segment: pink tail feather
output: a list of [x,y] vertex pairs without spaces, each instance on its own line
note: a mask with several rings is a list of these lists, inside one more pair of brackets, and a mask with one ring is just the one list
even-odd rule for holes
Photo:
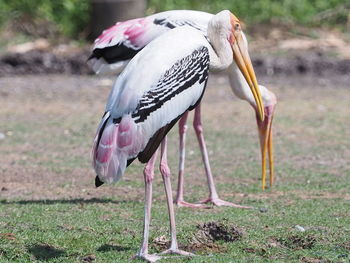
[[127,160],[132,157],[132,153],[134,148],[133,142],[135,141],[134,136],[136,127],[131,118],[124,117],[119,124],[114,124],[108,113],[101,122],[96,135],[92,152],[93,166],[97,175],[102,182],[110,183],[118,181],[123,175],[127,165]]

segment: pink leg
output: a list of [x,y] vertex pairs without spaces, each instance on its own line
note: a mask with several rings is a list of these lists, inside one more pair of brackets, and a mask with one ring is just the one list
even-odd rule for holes
[[200,108],[201,104],[199,104],[195,109],[193,125],[195,130],[200,147],[205,168],[205,170],[207,178],[209,190],[209,198],[201,202],[204,203],[211,203],[217,206],[227,206],[239,208],[250,208],[252,207],[238,205],[230,202],[225,201],[220,199],[216,190],[213,177],[211,171],[208,154],[207,151],[203,133],[203,129],[201,121],[201,113]]
[[186,134],[187,128],[186,121],[187,123],[188,112],[186,112],[182,117],[179,122],[179,137],[180,141],[179,150],[179,166],[178,181],[177,196],[176,194],[175,204],[181,207],[193,207],[191,208],[203,207],[203,205],[201,204],[192,204],[184,201],[183,193],[184,191],[184,176],[185,156],[185,152]]
[[190,256],[194,255],[190,253],[185,251],[179,250],[178,247],[176,235],[176,231],[175,216],[174,210],[172,193],[170,177],[170,170],[167,161],[167,137],[165,137],[162,142],[161,147],[161,154],[160,169],[163,179],[167,201],[168,210],[170,223],[171,241],[171,244],[169,249],[161,253],[163,254],[167,253],[184,255],[185,256]]
[[161,258],[162,257],[160,257],[156,255],[152,255],[148,254],[148,246],[149,232],[149,228],[151,216],[152,194],[152,183],[154,176],[154,166],[157,154],[157,150],[144,168],[145,191],[145,203],[144,220],[143,239],[140,250],[136,256],[137,257],[141,258],[149,262],[155,262]]

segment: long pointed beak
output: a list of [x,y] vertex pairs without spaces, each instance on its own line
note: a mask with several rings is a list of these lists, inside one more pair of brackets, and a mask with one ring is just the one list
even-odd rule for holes
[[248,51],[248,49],[243,40],[242,34],[239,32],[235,32],[233,35],[233,40],[231,44],[232,49],[233,53],[234,59],[236,63],[246,80],[251,90],[255,100],[257,107],[258,114],[261,121],[264,121],[264,107],[260,91],[258,87],[258,83],[256,77],[251,61]]
[[266,186],[266,155],[268,154],[269,161],[269,165],[270,175],[269,173],[270,188],[273,184],[274,180],[274,167],[273,150],[272,129],[272,125],[274,110],[275,105],[272,105],[264,108],[267,116],[265,117],[264,121],[261,121],[257,115],[257,122],[259,134],[260,143],[262,159],[262,189],[264,190]]

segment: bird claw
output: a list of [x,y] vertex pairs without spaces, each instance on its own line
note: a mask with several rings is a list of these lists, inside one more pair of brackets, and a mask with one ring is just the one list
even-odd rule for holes
[[158,254],[139,253],[132,258],[133,260],[137,258],[139,258],[148,262],[152,263],[156,262],[161,259],[165,258],[169,258],[168,257],[164,256],[159,256],[161,255],[172,254],[176,254],[182,256],[190,257],[195,256],[195,254],[185,251],[178,249],[174,249],[170,248]]
[[132,258],[133,259],[139,258],[148,262],[153,263],[161,259],[162,259],[162,257],[157,255],[157,254],[140,253],[139,253]]
[[160,255],[169,254],[175,254],[183,256],[190,257],[195,256],[195,254],[182,250],[178,249],[174,249],[170,248],[160,253]]
[[225,206],[237,208],[250,209],[254,208],[253,207],[240,205],[236,204],[223,200],[219,198],[209,198],[199,202],[202,204],[206,204],[211,203],[215,206]]
[[207,206],[202,203],[195,204],[184,201],[175,201],[175,204],[179,207],[197,208],[201,208],[208,209],[211,208]]

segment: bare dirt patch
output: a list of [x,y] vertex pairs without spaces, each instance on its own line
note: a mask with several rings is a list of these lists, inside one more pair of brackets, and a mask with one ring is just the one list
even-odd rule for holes
[[86,263],[91,263],[95,261],[96,260],[96,256],[93,254],[89,254],[91,255],[87,255],[83,257],[82,256],[81,262]]
[[[72,54],[66,55],[57,55],[47,51],[33,50],[22,54],[12,53],[0,57],[0,76],[31,74],[75,74],[79,75],[84,74],[94,74],[86,63],[90,53],[88,50],[76,51]],[[283,55],[276,56],[267,54],[261,55],[256,55],[252,56],[252,61],[256,72],[260,75],[301,74],[348,74],[350,71],[350,58],[345,59],[329,56],[323,51],[306,50],[308,51],[300,51],[295,54]]]
[[293,53],[305,51],[316,51],[331,52],[341,57],[350,59],[349,48],[349,42],[347,37],[339,31],[320,28],[308,28],[296,25],[264,25],[258,24],[250,27],[250,33],[253,37],[249,45],[251,50],[258,53],[267,53],[276,52],[276,50]]
[[[180,247],[180,248],[188,251],[197,252],[209,252],[222,253],[227,250],[225,245],[221,243],[215,243],[218,241],[228,242],[232,242],[240,240],[244,236],[244,231],[240,228],[233,224],[229,224],[227,220],[223,220],[219,221],[212,221],[197,225],[197,232],[193,236],[189,244]],[[170,240],[166,236],[162,235],[163,236],[156,237],[150,246],[158,251],[166,250],[170,245]]]
[[0,76],[30,74],[75,74],[79,75],[84,74],[93,74],[92,70],[88,66],[86,62],[90,52],[86,50],[76,51],[72,54],[66,55],[57,55],[48,51],[36,50],[32,50],[24,53],[10,53],[0,57]]
[[14,233],[0,233],[0,239],[12,240],[16,240],[16,237]]
[[228,220],[223,220],[218,222],[214,221],[201,224],[197,226],[199,230],[196,235],[196,240],[201,243],[206,242],[213,242],[221,240],[227,242],[233,242],[239,240],[243,237],[244,233],[242,229],[241,229],[235,225],[231,224],[228,223]]
[[243,237],[243,230],[233,224],[229,224],[227,220],[223,220],[217,221],[208,222],[201,224],[197,225],[198,231],[193,237],[190,243],[186,248],[187,249],[194,252],[211,252],[222,253],[226,251],[225,245],[216,243],[217,241],[232,242],[239,240]]
[[[123,179],[124,185],[105,186],[96,189],[93,184],[94,174],[90,164],[89,155],[95,131],[104,108],[105,103],[114,78],[64,75],[51,76],[0,77],[0,131],[5,137],[0,140],[1,173],[0,198],[7,200],[15,199],[30,200],[63,200],[70,199],[78,201],[88,200],[95,201],[102,197],[123,197],[124,201],[143,200],[143,191],[142,166],[136,162],[130,168]],[[297,77],[263,77],[261,82],[276,93],[280,101],[275,121],[276,143],[286,138],[303,147],[328,142],[315,135],[309,126],[301,121],[308,116],[321,115],[325,112],[318,111],[311,97],[336,112],[344,127],[348,126],[347,98],[350,94],[348,89],[349,77],[336,75],[325,78],[321,77],[317,78],[319,85],[315,85],[315,78],[311,76]],[[221,75],[209,78],[208,87],[203,100],[203,120],[206,136],[218,130],[234,130],[252,139],[256,139],[256,129],[252,109],[244,102],[237,101],[228,87],[228,79]],[[233,167],[248,162],[260,163],[260,152],[245,154],[242,147],[236,147],[232,158],[228,158],[228,153],[220,149],[215,151],[215,144],[208,141],[211,163],[216,182],[223,184],[240,184],[244,186],[258,183],[259,177],[231,176]],[[220,191],[221,196],[243,204],[246,199],[261,200],[282,198],[286,194],[277,188],[261,193],[247,194],[242,191]],[[207,194],[205,186],[205,177],[200,155],[196,163],[189,159],[186,164],[186,185],[191,186],[203,186],[203,195]],[[291,161],[306,170],[316,163],[314,159],[307,159],[308,153],[290,154],[288,148],[282,148],[280,143],[277,147],[279,166]],[[345,144],[342,151],[323,151],[317,158],[317,163],[328,159],[335,155],[339,156],[337,162],[322,168],[325,171],[335,169],[339,174],[348,167],[348,148]],[[350,198],[347,192],[336,192],[328,194],[326,190],[317,195],[313,192],[300,190],[294,193],[304,199]],[[169,158],[172,163],[174,190],[176,183],[178,136],[174,134],[169,136],[172,143],[169,144]],[[301,178],[280,174],[277,168],[277,185],[299,180]],[[189,136],[187,150],[198,149],[198,145],[194,136]],[[285,127],[281,121],[296,113],[292,126]],[[194,194],[193,187],[186,187],[187,193]],[[157,173],[155,184],[161,183],[161,177]],[[303,162],[294,162],[294,156],[298,156]],[[302,112],[294,105],[303,105]],[[189,133],[193,132],[189,119]],[[308,138],[316,138],[316,142],[310,142]],[[333,129],[337,126],[330,123],[329,127]],[[257,141],[252,141],[252,145],[257,145]],[[188,159],[193,158],[189,152]]]
[[[348,74],[350,71],[350,56],[348,51],[350,48],[350,44],[346,37],[339,32],[327,30],[306,28],[300,27],[293,25],[293,27],[264,25],[257,28],[252,26],[250,34],[253,36],[250,42],[250,48],[252,55],[252,60],[256,71],[261,75],[300,74]],[[87,45],[82,48],[71,44],[65,45],[51,45],[46,39],[36,39],[38,40],[8,47],[8,53],[0,57],[0,76],[30,74],[94,74],[88,66],[86,62],[90,54],[90,47]]]

